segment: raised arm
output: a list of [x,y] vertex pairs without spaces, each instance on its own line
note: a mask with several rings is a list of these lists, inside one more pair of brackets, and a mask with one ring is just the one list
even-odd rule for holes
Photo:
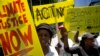
[[79,43],[79,38],[78,40],[79,32],[80,31],[77,31],[74,37],[74,39],[75,43]]

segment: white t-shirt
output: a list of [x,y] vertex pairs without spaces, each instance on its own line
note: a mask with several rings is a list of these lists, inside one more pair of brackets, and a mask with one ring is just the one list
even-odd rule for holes
[[56,47],[58,43],[58,38],[57,34],[55,34],[52,39],[51,42],[51,46]]
[[100,46],[100,34],[96,39],[96,45]]
[[[60,52],[59,56],[71,56],[71,54],[66,52],[64,49],[64,44],[61,40],[60,43],[62,47],[60,48]],[[73,43],[71,39],[68,39],[68,43],[70,43],[69,46],[70,47],[72,47]]]
[[58,54],[55,48],[51,46],[49,48],[49,53],[48,53],[44,56],[58,56]]
[[[52,39],[51,42],[51,46],[56,47],[58,43],[58,38],[57,34],[55,34]],[[68,39],[69,47],[72,47],[74,43],[73,42],[71,39]],[[63,47],[64,47],[64,46],[63,45]]]

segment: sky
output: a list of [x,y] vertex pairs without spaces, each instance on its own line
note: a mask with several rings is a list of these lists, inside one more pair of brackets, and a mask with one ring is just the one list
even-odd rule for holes
[[90,3],[91,2],[96,1],[100,1],[100,0],[75,0],[75,7],[79,7],[82,6],[80,7],[84,6],[88,6]]

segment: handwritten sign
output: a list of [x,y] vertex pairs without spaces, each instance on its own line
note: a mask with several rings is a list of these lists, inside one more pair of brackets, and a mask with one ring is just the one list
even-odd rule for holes
[[3,0],[5,1],[0,1],[0,41],[2,45],[3,51],[5,56],[43,56],[43,55],[40,45],[36,32],[32,17],[31,15],[27,1],[28,0]]
[[78,28],[83,31],[94,32],[100,32],[100,6],[92,6],[88,7],[74,8],[68,9],[67,14],[65,18],[65,23],[66,27],[70,30],[77,30]]
[[34,19],[36,26],[42,23],[52,24],[58,22],[64,22],[64,14],[65,8],[68,8],[73,7],[74,3],[75,2],[71,2],[74,0],[67,0],[67,1],[55,3],[53,4],[47,4],[43,5],[33,6]]

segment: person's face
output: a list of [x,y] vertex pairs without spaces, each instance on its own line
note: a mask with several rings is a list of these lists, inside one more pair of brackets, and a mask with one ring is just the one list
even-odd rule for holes
[[50,34],[47,30],[43,29],[42,29],[38,31],[38,34],[39,38],[42,48],[48,47],[50,42]]
[[85,45],[89,47],[93,47],[94,45],[94,39],[93,38],[89,38],[85,40]]

